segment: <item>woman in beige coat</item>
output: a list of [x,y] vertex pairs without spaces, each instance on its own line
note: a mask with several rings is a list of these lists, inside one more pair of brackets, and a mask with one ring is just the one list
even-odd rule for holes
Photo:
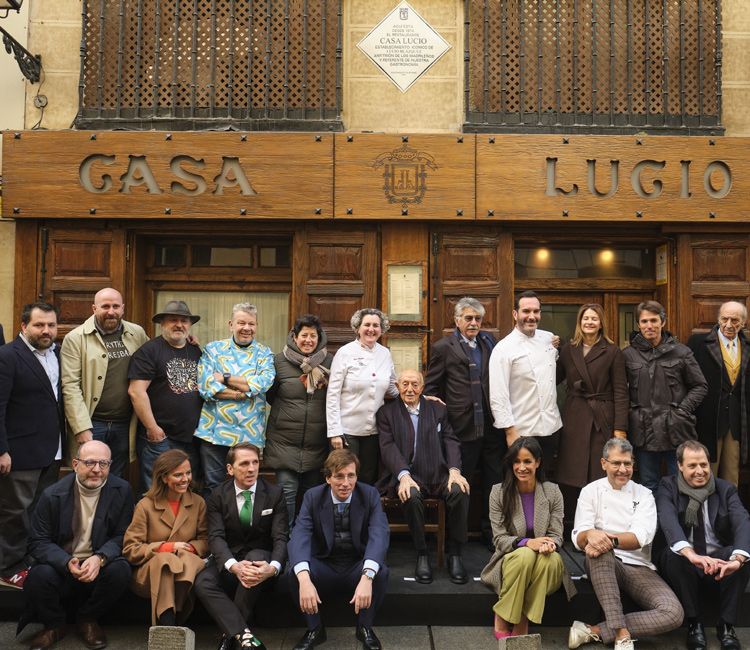
[[563,524],[563,501],[559,488],[553,483],[544,481],[541,446],[533,437],[521,437],[512,444],[504,459],[504,481],[493,487],[489,501],[489,511],[495,552],[481,574],[481,580],[497,592],[499,599],[493,608],[495,615],[495,635],[498,639],[511,636],[528,634],[529,621],[537,624],[541,622],[547,595],[552,594],[563,584],[570,599],[576,592],[558,551],[562,547]]
[[204,499],[190,491],[192,474],[188,455],[181,450],[173,449],[161,454],[154,463],[151,488],[136,506],[133,519],[125,534],[122,554],[135,567],[131,587],[138,596],[152,599],[152,625],[176,625],[178,611],[181,620],[185,620],[192,609],[193,601],[192,587],[195,577],[205,566],[203,558],[208,553],[206,507]]

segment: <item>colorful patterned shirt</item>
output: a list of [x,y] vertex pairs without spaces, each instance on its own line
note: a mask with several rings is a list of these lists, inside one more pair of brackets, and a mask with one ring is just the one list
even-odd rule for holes
[[[275,369],[271,349],[255,341],[245,347],[238,346],[231,338],[209,343],[204,350],[198,366],[199,392],[205,401],[195,436],[216,445],[233,446],[240,442],[249,442],[262,448],[265,444],[266,409],[266,393],[273,383],[275,376]],[[245,400],[216,399],[215,395],[226,389],[225,385],[214,377],[213,372],[243,377],[249,385]]]

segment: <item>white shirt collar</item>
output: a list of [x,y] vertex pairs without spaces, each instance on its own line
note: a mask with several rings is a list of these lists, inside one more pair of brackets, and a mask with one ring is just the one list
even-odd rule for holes
[[[244,489],[239,487],[233,479],[233,483],[236,495],[239,498],[245,490]],[[257,479],[256,481],[248,490],[254,494],[252,495],[255,495],[257,484]]]

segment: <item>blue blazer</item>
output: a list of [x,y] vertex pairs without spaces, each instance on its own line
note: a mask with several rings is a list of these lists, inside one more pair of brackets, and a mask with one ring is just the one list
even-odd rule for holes
[[[719,554],[720,559],[728,559],[733,549],[740,549],[750,553],[750,516],[742,504],[735,486],[727,481],[715,477],[716,491],[708,499],[709,520],[715,534],[723,548]],[[663,477],[655,496],[659,524],[664,534],[669,547],[682,540],[688,541],[689,528],[685,526],[684,515],[688,502],[688,497],[679,493],[676,476]]]
[[[40,469],[52,464],[61,438],[65,446],[64,423],[61,386],[59,382],[57,388],[59,399],[56,398],[48,377],[39,361],[20,337],[16,337],[12,342],[0,347],[0,454],[11,453],[12,470]],[[55,352],[59,359],[59,346],[55,346]]]
[[[332,551],[334,542],[334,525],[333,502],[329,485],[325,484],[310,489],[305,493],[300,512],[294,525],[288,547],[290,569],[301,562],[308,562],[313,558],[325,561]],[[389,543],[389,531],[387,519],[382,509],[379,493],[373,486],[358,482],[353,490],[349,514],[353,546],[362,560],[372,560],[382,567],[385,563],[385,558]]]

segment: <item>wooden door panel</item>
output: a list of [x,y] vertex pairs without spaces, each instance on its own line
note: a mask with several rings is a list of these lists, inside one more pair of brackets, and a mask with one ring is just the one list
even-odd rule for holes
[[350,325],[351,316],[358,308],[378,306],[378,268],[377,233],[374,225],[358,229],[323,224],[305,226],[294,238],[293,318],[305,313],[315,313],[321,320],[329,338],[329,350],[334,351],[342,344],[352,340],[353,334]]
[[94,227],[68,228],[62,227],[42,227],[41,231],[39,256],[42,261],[37,272],[37,292],[47,301],[59,308],[59,327],[58,336],[61,340],[64,335],[91,315],[91,306],[94,294],[102,288],[113,287],[125,293],[124,284],[126,260],[125,237],[123,231],[110,226],[106,229]]
[[677,288],[679,293],[680,319],[676,333],[684,341],[692,332],[708,330],[715,325],[720,304],[729,300],[737,300],[746,304],[750,295],[750,236],[734,234],[724,236],[680,235],[678,253],[680,282]]
[[482,327],[497,337],[506,334],[512,326],[511,314],[513,289],[513,268],[512,239],[509,233],[502,232],[494,225],[475,232],[447,227],[434,231],[431,236],[431,315],[430,319],[433,342],[455,329],[454,309],[457,302],[464,296],[471,296],[482,302],[486,311]]

